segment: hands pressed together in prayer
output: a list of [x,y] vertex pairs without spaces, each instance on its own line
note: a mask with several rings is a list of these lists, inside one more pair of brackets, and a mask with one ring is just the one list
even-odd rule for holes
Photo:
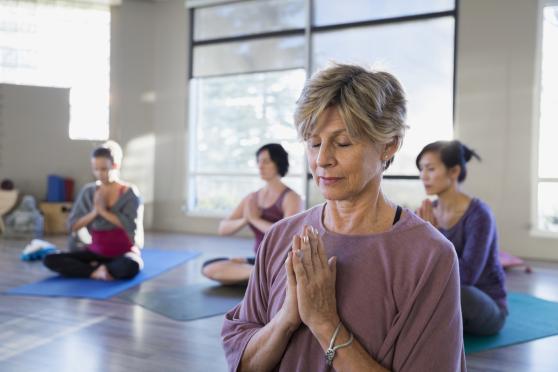
[[336,279],[336,257],[332,257],[328,260],[323,242],[316,229],[306,225],[302,235],[293,236],[292,249],[288,253],[285,263],[285,268],[287,272],[287,285],[285,301],[280,312],[283,319],[293,331],[303,323],[316,335],[321,329],[335,327],[340,321],[337,310],[335,287]]
[[243,216],[246,220],[248,222],[252,222],[252,221],[261,217],[261,210],[258,205],[257,198],[257,193],[252,193],[248,198],[247,204],[246,202],[244,206]]
[[93,210],[98,214],[102,211],[106,210],[107,208],[106,193],[103,189],[104,188],[100,187],[96,189],[94,196],[94,206]]
[[431,200],[427,199],[425,199],[421,204],[421,205],[415,212],[419,217],[426,221],[431,223],[434,227],[438,227],[438,222],[435,216],[434,212],[434,208]]

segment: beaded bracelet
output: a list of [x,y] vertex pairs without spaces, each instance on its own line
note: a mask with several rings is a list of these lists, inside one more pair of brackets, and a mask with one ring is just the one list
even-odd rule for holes
[[341,348],[349,346],[353,341],[354,337],[352,333],[350,333],[350,336],[348,341],[342,344],[335,346],[334,345],[335,340],[340,330],[341,326],[341,322],[340,321],[335,330],[330,342],[329,347],[326,352],[325,355],[326,361],[328,366],[332,366],[336,350],[340,349]]

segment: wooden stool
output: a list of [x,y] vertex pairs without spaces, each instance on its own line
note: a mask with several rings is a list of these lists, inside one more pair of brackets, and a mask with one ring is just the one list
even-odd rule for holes
[[0,232],[4,232],[5,228],[3,220],[3,216],[13,208],[14,208],[17,203],[19,193],[18,190],[0,190]]

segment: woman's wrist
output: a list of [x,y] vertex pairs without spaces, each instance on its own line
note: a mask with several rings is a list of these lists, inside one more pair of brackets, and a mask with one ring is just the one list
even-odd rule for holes
[[289,320],[287,315],[284,309],[280,309],[274,319],[276,322],[276,327],[277,325],[279,331],[286,333],[289,337],[300,327],[300,322],[296,323]]
[[258,216],[249,216],[247,220],[248,225],[249,224],[256,225],[263,220]]
[[109,212],[106,208],[102,207],[104,208],[97,209],[97,215],[98,215],[106,219]]
[[326,320],[321,322],[314,326],[309,327],[311,331],[319,342],[322,347],[326,350],[333,334],[338,325],[342,322],[337,314]]

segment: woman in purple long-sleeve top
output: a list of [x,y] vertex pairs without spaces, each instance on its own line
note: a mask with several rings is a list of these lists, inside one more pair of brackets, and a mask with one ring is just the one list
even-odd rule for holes
[[425,199],[418,211],[419,216],[430,222],[453,243],[458,256],[461,287],[461,299],[464,331],[471,334],[482,335],[491,335],[499,332],[504,325],[508,312],[507,308],[504,272],[498,258],[498,240],[495,219],[488,205],[479,199],[465,194],[460,187],[467,174],[466,163],[473,157],[480,159],[476,153],[455,139],[454,141],[438,141],[425,146],[417,157],[416,163],[421,173],[421,177],[428,195],[436,195],[438,199],[433,202]]
[[459,300],[459,278],[457,257],[451,243],[429,224],[389,200],[381,190],[382,175],[391,163],[404,135],[406,104],[402,88],[396,78],[389,73],[370,71],[358,66],[337,64],[316,74],[308,81],[297,103],[295,122],[300,137],[305,141],[309,166],[317,187],[325,199],[325,203],[278,222],[268,231],[260,246],[244,300],[226,315],[222,331],[222,339],[230,371],[326,371],[330,369],[360,371],[465,371],[461,314]]

